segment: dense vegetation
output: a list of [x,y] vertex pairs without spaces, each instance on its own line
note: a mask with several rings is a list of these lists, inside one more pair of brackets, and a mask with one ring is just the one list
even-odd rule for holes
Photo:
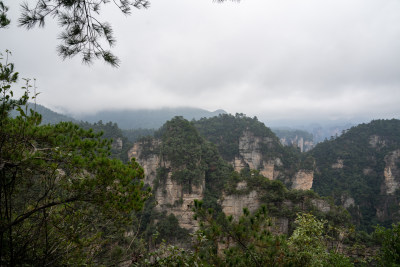
[[280,160],[282,164],[275,164],[274,168],[281,173],[277,179],[285,182],[286,185],[290,186],[290,178],[294,176],[297,171],[301,169],[306,170],[314,170],[314,159],[308,155],[300,153],[298,149],[294,147],[282,145],[276,135],[267,127],[255,117],[251,119],[243,114],[230,115],[232,114],[222,114],[218,116],[210,118],[204,118],[198,121],[193,121],[194,125],[202,136],[216,146],[220,154],[225,161],[230,162],[240,155],[240,140],[247,131],[250,135],[261,140],[259,144],[260,146],[258,150],[262,155],[264,163],[278,159]]
[[[29,107],[31,108],[42,116],[41,124],[56,124],[60,122],[72,122],[76,123],[77,121],[71,117],[55,112],[39,104],[33,103],[29,103]],[[11,117],[15,117],[19,115],[19,113],[16,109],[11,112]]]
[[[179,116],[171,120],[152,136],[139,140],[148,149],[142,156],[158,155],[171,165],[159,167],[154,190],[163,185],[167,172],[172,179],[182,185],[183,191],[190,193],[192,187],[205,182],[204,199],[194,203],[195,218],[199,223],[199,230],[191,234],[179,226],[179,218],[165,211],[155,211],[156,198],[148,195],[150,188],[143,185],[144,172],[135,160],[123,164],[118,158],[125,159],[126,150],[112,146],[111,138],[119,138],[130,146],[115,123],[83,123],[79,126],[69,122],[41,125],[41,115],[28,108],[29,92],[29,80],[21,99],[12,99],[11,85],[16,82],[18,75],[13,69],[13,64],[1,63],[0,152],[0,266],[32,265],[44,266],[97,265],[170,266],[351,266],[353,261],[368,264],[368,258],[348,257],[357,242],[366,241],[353,232],[347,212],[310,191],[288,190],[281,181],[267,179],[256,170],[245,168],[238,174],[219,154],[224,151],[224,157],[231,158],[238,155],[239,130],[250,131],[256,136],[264,138],[269,145],[260,147],[266,158],[280,156],[285,167],[314,169],[314,154],[301,154],[297,150],[281,146],[272,132],[255,118],[248,118],[241,114],[235,116],[227,115],[190,122]],[[340,157],[346,166],[362,171],[365,162],[352,156],[370,152],[377,171],[384,166],[385,155],[398,147],[400,137],[394,133],[399,131],[398,120],[372,122],[373,130],[364,125],[351,130],[340,138],[321,145],[329,145],[342,139],[351,152],[329,147],[331,151],[324,155],[330,162],[317,164],[319,175]],[[240,218],[226,217],[221,211],[221,193],[239,196],[256,190],[263,205],[253,213],[245,208]],[[399,262],[399,224],[394,224],[390,230],[379,226],[374,234],[381,239],[381,248],[375,260],[381,265],[390,266]],[[281,235],[277,222],[281,218],[288,220],[288,235]],[[227,134],[223,129],[225,120],[235,124]],[[371,133],[380,137],[371,148]],[[209,121],[218,126],[216,132],[210,132]],[[352,134],[363,137],[356,141],[346,139]],[[10,115],[13,109],[19,113],[15,118]],[[245,187],[237,188],[239,182],[246,183]],[[230,144],[226,150],[222,143]],[[367,148],[357,147],[370,144]]]
[[101,120],[96,123],[80,122],[78,125],[84,129],[88,130],[91,129],[96,133],[101,133],[102,138],[110,140],[112,141],[110,152],[111,150],[111,157],[122,160],[124,162],[129,162],[128,155],[128,151],[132,146],[133,143],[129,141],[127,137],[124,136],[122,131],[116,123],[109,122],[105,124]]
[[[317,170],[315,174],[315,181],[313,185],[313,189],[320,194],[326,196],[332,196],[335,200],[337,204],[342,204],[346,199],[350,197],[354,199],[355,205],[349,208],[355,223],[365,230],[369,231],[373,230],[372,226],[379,223],[388,226],[393,222],[400,220],[400,215],[398,210],[399,194],[387,195],[381,186],[384,180],[385,159],[391,152],[400,148],[400,120],[377,120],[367,124],[362,124],[349,130],[338,138],[318,144],[310,153],[316,160]],[[377,217],[377,210],[381,210],[385,215],[380,218]],[[343,164],[343,167],[334,167],[338,162]]]
[[147,129],[139,128],[137,129],[132,129],[122,130],[123,135],[131,142],[135,142],[144,137],[151,136],[153,136],[155,131],[157,130],[153,129]]
[[[146,157],[151,154],[160,154],[163,161],[171,162],[167,170],[163,165],[158,170],[158,178],[154,189],[157,190],[157,185],[165,183],[165,178],[166,172],[172,172],[171,178],[181,184],[186,192],[191,192],[193,186],[198,186],[204,179],[206,184],[205,189],[205,202],[210,206],[217,208],[217,201],[220,197],[225,183],[233,171],[232,167],[223,161],[214,145],[202,138],[193,124],[182,117],[176,117],[171,120],[166,122],[155,134],[155,138],[149,137],[143,138],[138,142],[142,144],[143,149],[141,157]],[[154,138],[159,139],[162,141],[160,147],[154,149],[153,142]]]
[[268,128],[255,117],[251,119],[243,114],[237,114],[234,116],[230,114],[219,114],[221,115],[210,118],[203,118],[197,121],[194,121],[194,125],[202,136],[217,146],[219,152],[225,161],[232,161],[235,157],[239,155],[239,140],[245,131],[250,131],[256,136],[271,138],[275,143],[279,143],[279,141],[272,131]]
[[[87,131],[72,123],[64,122],[54,125],[41,125],[41,115],[28,108],[30,82],[27,79],[23,96],[15,100],[10,86],[17,82],[18,74],[14,70],[14,65],[7,62],[0,64],[0,242],[0,266],[60,266],[108,264],[131,259],[136,252],[130,245],[132,238],[124,234],[131,228],[131,213],[142,209],[149,192],[144,189],[142,180],[144,176],[143,170],[134,160],[127,164],[115,159],[111,159],[109,149],[110,141],[102,138],[91,130]],[[17,110],[20,114],[14,118],[10,115],[12,110]],[[114,254],[115,249],[126,252],[122,255]]]

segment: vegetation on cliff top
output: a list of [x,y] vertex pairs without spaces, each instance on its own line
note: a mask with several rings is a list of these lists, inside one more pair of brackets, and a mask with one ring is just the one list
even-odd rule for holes
[[[355,202],[353,206],[349,208],[355,223],[365,230],[369,231],[373,231],[373,226],[379,223],[389,227],[392,222],[400,220],[400,214],[398,208],[400,201],[400,194],[387,195],[381,186],[384,182],[385,158],[390,153],[400,148],[400,120],[376,120],[366,124],[362,124],[349,130],[338,138],[320,143],[313,150],[308,153],[315,158],[317,170],[314,177],[313,189],[322,196],[332,196],[337,204],[342,204],[347,198],[353,198]],[[378,209],[385,214],[382,218],[377,218],[377,211]]]

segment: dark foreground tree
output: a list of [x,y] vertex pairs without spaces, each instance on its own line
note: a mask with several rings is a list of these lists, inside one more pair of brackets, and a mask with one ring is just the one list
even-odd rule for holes
[[[151,3],[147,0],[115,0],[111,1],[107,0],[35,0],[33,5],[28,5],[27,1],[21,5],[22,9],[22,13],[19,19],[19,25],[30,29],[36,26],[44,27],[46,19],[49,17],[56,19],[63,30],[59,36],[61,43],[57,48],[59,55],[64,59],[80,54],[83,62],[88,64],[92,63],[94,59],[102,59],[107,63],[115,67],[119,66],[120,60],[109,50],[114,46],[116,41],[114,37],[112,28],[110,23],[101,21],[100,9],[111,2],[125,15],[130,15],[133,9],[148,8]],[[0,0],[0,28],[5,28],[10,22],[7,14],[8,8]],[[216,2],[224,2],[227,0],[216,0]]]
[[6,28],[10,23],[10,21],[8,17],[7,16],[8,7],[4,5],[3,1],[0,1],[0,28]]
[[[115,42],[111,25],[107,22],[102,22],[100,18],[100,9],[111,1],[103,0],[37,0],[35,5],[31,7],[26,3],[22,4],[22,14],[19,20],[19,25],[30,29],[37,25],[44,27],[46,18],[51,17],[55,18],[63,29],[59,37],[61,43],[57,49],[59,54],[63,59],[72,57],[78,54],[82,54],[82,61],[85,63],[91,63],[93,59],[102,58],[105,62],[115,66],[119,66],[119,59],[109,50],[104,48],[104,41],[110,48],[114,46]],[[147,8],[149,4],[148,0],[113,0],[112,2],[118,7],[123,14],[130,15],[132,8]]]
[[[27,102],[29,98],[29,80],[22,98],[14,100],[11,85],[17,81],[18,73],[14,72],[13,64],[0,62],[0,262],[1,266],[29,265],[72,266],[103,263],[112,260],[111,252],[122,243],[131,222],[130,218],[132,211],[141,209],[148,194],[143,188],[143,170],[134,160],[128,165],[108,157],[110,141],[101,139],[99,134],[94,134],[91,130],[86,131],[71,123],[63,123],[40,126],[41,116],[28,108]],[[16,108],[21,114],[15,118],[10,117],[10,111]],[[129,252],[130,244],[124,252]]]

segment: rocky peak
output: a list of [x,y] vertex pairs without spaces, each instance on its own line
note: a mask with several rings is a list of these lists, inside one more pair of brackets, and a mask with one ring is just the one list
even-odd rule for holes
[[275,170],[275,165],[281,166],[283,164],[279,158],[267,160],[265,160],[262,151],[262,146],[272,146],[273,142],[273,139],[268,137],[261,137],[255,136],[252,132],[248,131],[244,131],[242,136],[239,139],[239,155],[231,162],[233,166],[236,171],[240,172],[240,170],[248,166],[250,169],[259,170],[261,174],[271,180],[275,179],[278,174]]

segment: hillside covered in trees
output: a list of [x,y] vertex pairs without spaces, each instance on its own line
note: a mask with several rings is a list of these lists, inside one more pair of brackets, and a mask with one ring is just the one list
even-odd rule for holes
[[310,153],[314,158],[316,162],[315,180],[312,188],[320,194],[326,196],[331,196],[335,199],[335,203],[346,206],[352,215],[353,221],[363,229],[371,231],[373,225],[379,224],[388,226],[400,220],[400,212],[399,208],[400,198],[399,192],[400,178],[399,166],[400,162],[399,152],[400,146],[400,120],[377,120],[351,128],[338,138],[318,144]]
[[[0,64],[2,76],[1,96],[0,219],[0,264],[6,266],[32,265],[37,266],[93,265],[140,266],[246,266],[319,266],[390,265],[398,262],[399,227],[398,221],[399,163],[399,120],[376,121],[353,128],[340,137],[324,142],[308,153],[302,153],[294,147],[283,146],[274,133],[256,118],[249,118],[242,114],[223,114],[215,117],[189,121],[179,116],[168,121],[151,136],[143,137],[131,144],[116,124],[111,122],[83,123],[62,122],[55,124],[41,124],[41,115],[28,107],[29,90],[18,100],[11,99],[11,85],[16,81],[18,74],[14,73],[12,64]],[[370,231],[376,222],[393,223],[392,228],[377,227],[372,235],[357,230],[362,229]],[[14,110],[19,114],[12,116]]]

